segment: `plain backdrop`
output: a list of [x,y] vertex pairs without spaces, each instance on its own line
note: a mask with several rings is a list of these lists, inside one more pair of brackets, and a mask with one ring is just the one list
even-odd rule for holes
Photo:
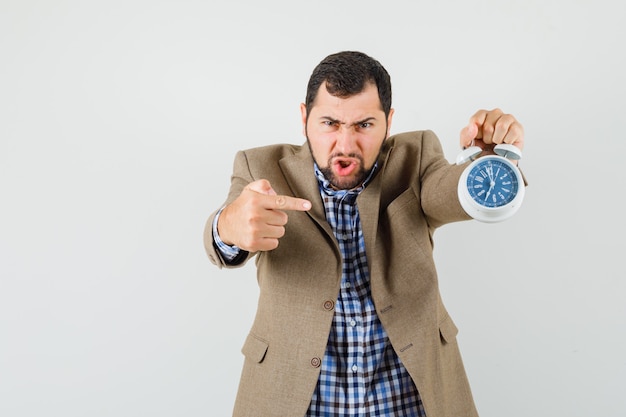
[[217,270],[203,253],[202,234],[205,220],[226,198],[234,154],[240,149],[280,142],[303,143],[298,109],[312,68],[328,54],[347,49],[360,50],[380,60],[391,74],[396,112],[392,133],[429,128],[437,133],[451,162],[458,153],[458,133],[476,109],[500,107],[524,123],[527,143],[521,164],[529,182],[524,205],[514,218],[498,225],[467,222],[445,226],[435,233],[435,253],[444,301],[460,329],[458,340],[482,417],[626,416],[626,288],[624,266],[624,205],[626,5],[610,0],[309,1],[0,0],[0,415],[4,417],[141,416],[230,416],[243,359],[239,350],[253,320],[258,292],[253,262],[239,270]]

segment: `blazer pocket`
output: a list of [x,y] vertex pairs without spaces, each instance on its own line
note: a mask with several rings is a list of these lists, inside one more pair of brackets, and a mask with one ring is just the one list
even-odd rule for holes
[[246,339],[243,346],[241,351],[245,357],[257,363],[262,363],[265,358],[269,346],[268,342],[251,334],[249,334]]
[[443,343],[449,344],[455,341],[458,333],[458,329],[450,317],[451,316],[447,316],[439,325],[440,336]]

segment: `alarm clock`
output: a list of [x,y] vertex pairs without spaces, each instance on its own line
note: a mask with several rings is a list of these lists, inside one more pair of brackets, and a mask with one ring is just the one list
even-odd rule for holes
[[494,148],[495,155],[488,155],[476,158],[484,150],[476,145],[463,150],[457,157],[456,164],[460,165],[471,160],[472,162],[466,167],[461,176],[458,185],[458,196],[462,207],[470,216],[479,221],[491,223],[506,220],[516,213],[523,201],[525,189],[525,183],[520,171],[512,161],[521,159],[521,150],[514,145],[508,144],[498,144]]

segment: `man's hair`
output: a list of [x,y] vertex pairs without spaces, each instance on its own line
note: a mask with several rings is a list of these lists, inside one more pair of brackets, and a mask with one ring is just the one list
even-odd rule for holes
[[305,103],[308,115],[311,110],[320,87],[325,83],[328,93],[336,97],[347,98],[362,92],[368,83],[372,83],[376,85],[382,109],[387,117],[390,113],[392,96],[390,76],[382,65],[376,60],[361,52],[353,51],[343,51],[328,56],[319,63],[312,73],[308,85]]

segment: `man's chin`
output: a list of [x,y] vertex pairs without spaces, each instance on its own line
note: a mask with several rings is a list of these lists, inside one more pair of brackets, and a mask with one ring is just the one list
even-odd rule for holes
[[357,177],[353,176],[345,177],[340,177],[336,175],[332,175],[332,177],[328,179],[331,184],[335,189],[346,190],[352,189],[357,187],[361,185],[364,179],[361,176]]
[[348,190],[359,187],[365,180],[367,176],[367,172],[361,167],[349,175],[340,175],[333,169],[329,166],[325,167],[319,167],[320,170],[326,179],[327,179],[334,189],[341,190]]

